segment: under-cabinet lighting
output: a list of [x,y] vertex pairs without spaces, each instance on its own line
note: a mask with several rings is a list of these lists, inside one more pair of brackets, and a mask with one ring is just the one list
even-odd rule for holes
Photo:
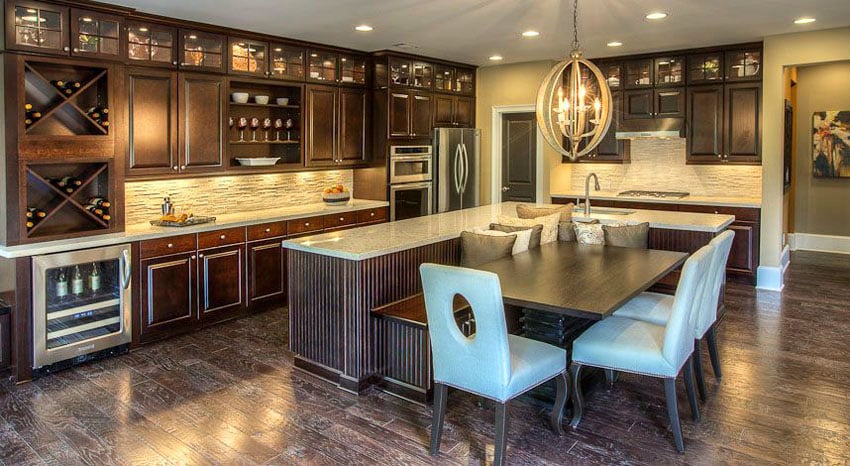
[[494,61],[499,61],[503,60],[503,57],[500,55],[493,55],[489,57],[489,60]]
[[363,24],[356,26],[354,29],[359,32],[369,32],[374,30],[375,29],[371,26],[364,24]]
[[525,37],[536,37],[540,35],[541,34],[537,31],[533,30],[528,30],[523,32],[522,31],[522,36]]
[[816,21],[816,19],[812,17],[802,17],[795,20],[794,19],[794,24],[808,24],[812,23]]
[[623,43],[619,41],[612,41],[605,44],[609,47],[619,47],[623,45]]
[[645,16],[646,19],[653,20],[659,20],[664,19],[668,17],[668,14],[665,12],[651,12]]

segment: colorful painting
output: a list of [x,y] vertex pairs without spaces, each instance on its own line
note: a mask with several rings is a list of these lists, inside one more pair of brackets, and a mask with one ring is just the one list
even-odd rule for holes
[[826,111],[813,113],[813,177],[850,178],[850,111]]

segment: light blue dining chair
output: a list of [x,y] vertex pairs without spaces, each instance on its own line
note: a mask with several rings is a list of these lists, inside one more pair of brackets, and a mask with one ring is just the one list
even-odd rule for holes
[[[715,376],[718,380],[722,377],[717,348],[715,330],[720,291],[725,279],[725,270],[735,233],[728,230],[712,239],[709,244],[713,249],[708,275],[708,283],[700,300],[692,315],[694,346],[694,364],[698,390],[701,398],[705,401],[706,391],[701,360],[701,342],[707,339],[710,358]],[[631,300],[616,311],[613,315],[645,321],[658,325],[666,325],[671,315],[674,300],[672,296],[658,293],[646,292]]]
[[623,317],[611,316],[593,325],[573,342],[572,362],[570,370],[573,383],[573,417],[570,425],[576,428],[583,414],[583,402],[580,387],[581,369],[586,366],[650,376],[664,379],[668,413],[677,450],[683,453],[684,445],[679,419],[675,380],[684,367],[684,377],[692,413],[695,420],[699,420],[699,411],[694,388],[692,359],[693,345],[690,321],[691,313],[706,284],[711,248],[706,246],[691,255],[685,263],[676,292],[672,312],[666,326],[659,325]]
[[[505,458],[508,401],[553,378],[557,379],[557,396],[550,418],[551,428],[560,436],[563,413],[567,398],[569,382],[566,363],[566,350],[549,344],[513,335],[508,336],[500,283],[497,274],[470,269],[432,264],[422,264],[420,268],[433,358],[434,400],[430,452],[433,456],[438,454],[447,397],[447,387],[452,387],[481,396],[496,402],[495,464],[502,465]],[[453,300],[456,295],[462,296],[470,305],[476,324],[476,333],[467,337],[459,329],[454,319]]]

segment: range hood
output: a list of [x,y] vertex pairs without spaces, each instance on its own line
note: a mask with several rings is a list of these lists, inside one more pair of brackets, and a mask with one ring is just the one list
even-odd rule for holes
[[658,118],[654,119],[644,119],[622,120],[615,134],[616,139],[641,139],[664,138],[684,138],[684,122],[682,118]]

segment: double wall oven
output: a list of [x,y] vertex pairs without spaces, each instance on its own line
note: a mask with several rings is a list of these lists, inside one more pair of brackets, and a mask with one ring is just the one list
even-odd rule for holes
[[391,146],[389,167],[390,177],[390,216],[392,221],[429,215],[433,212],[433,151],[431,145],[416,145],[412,146]]

